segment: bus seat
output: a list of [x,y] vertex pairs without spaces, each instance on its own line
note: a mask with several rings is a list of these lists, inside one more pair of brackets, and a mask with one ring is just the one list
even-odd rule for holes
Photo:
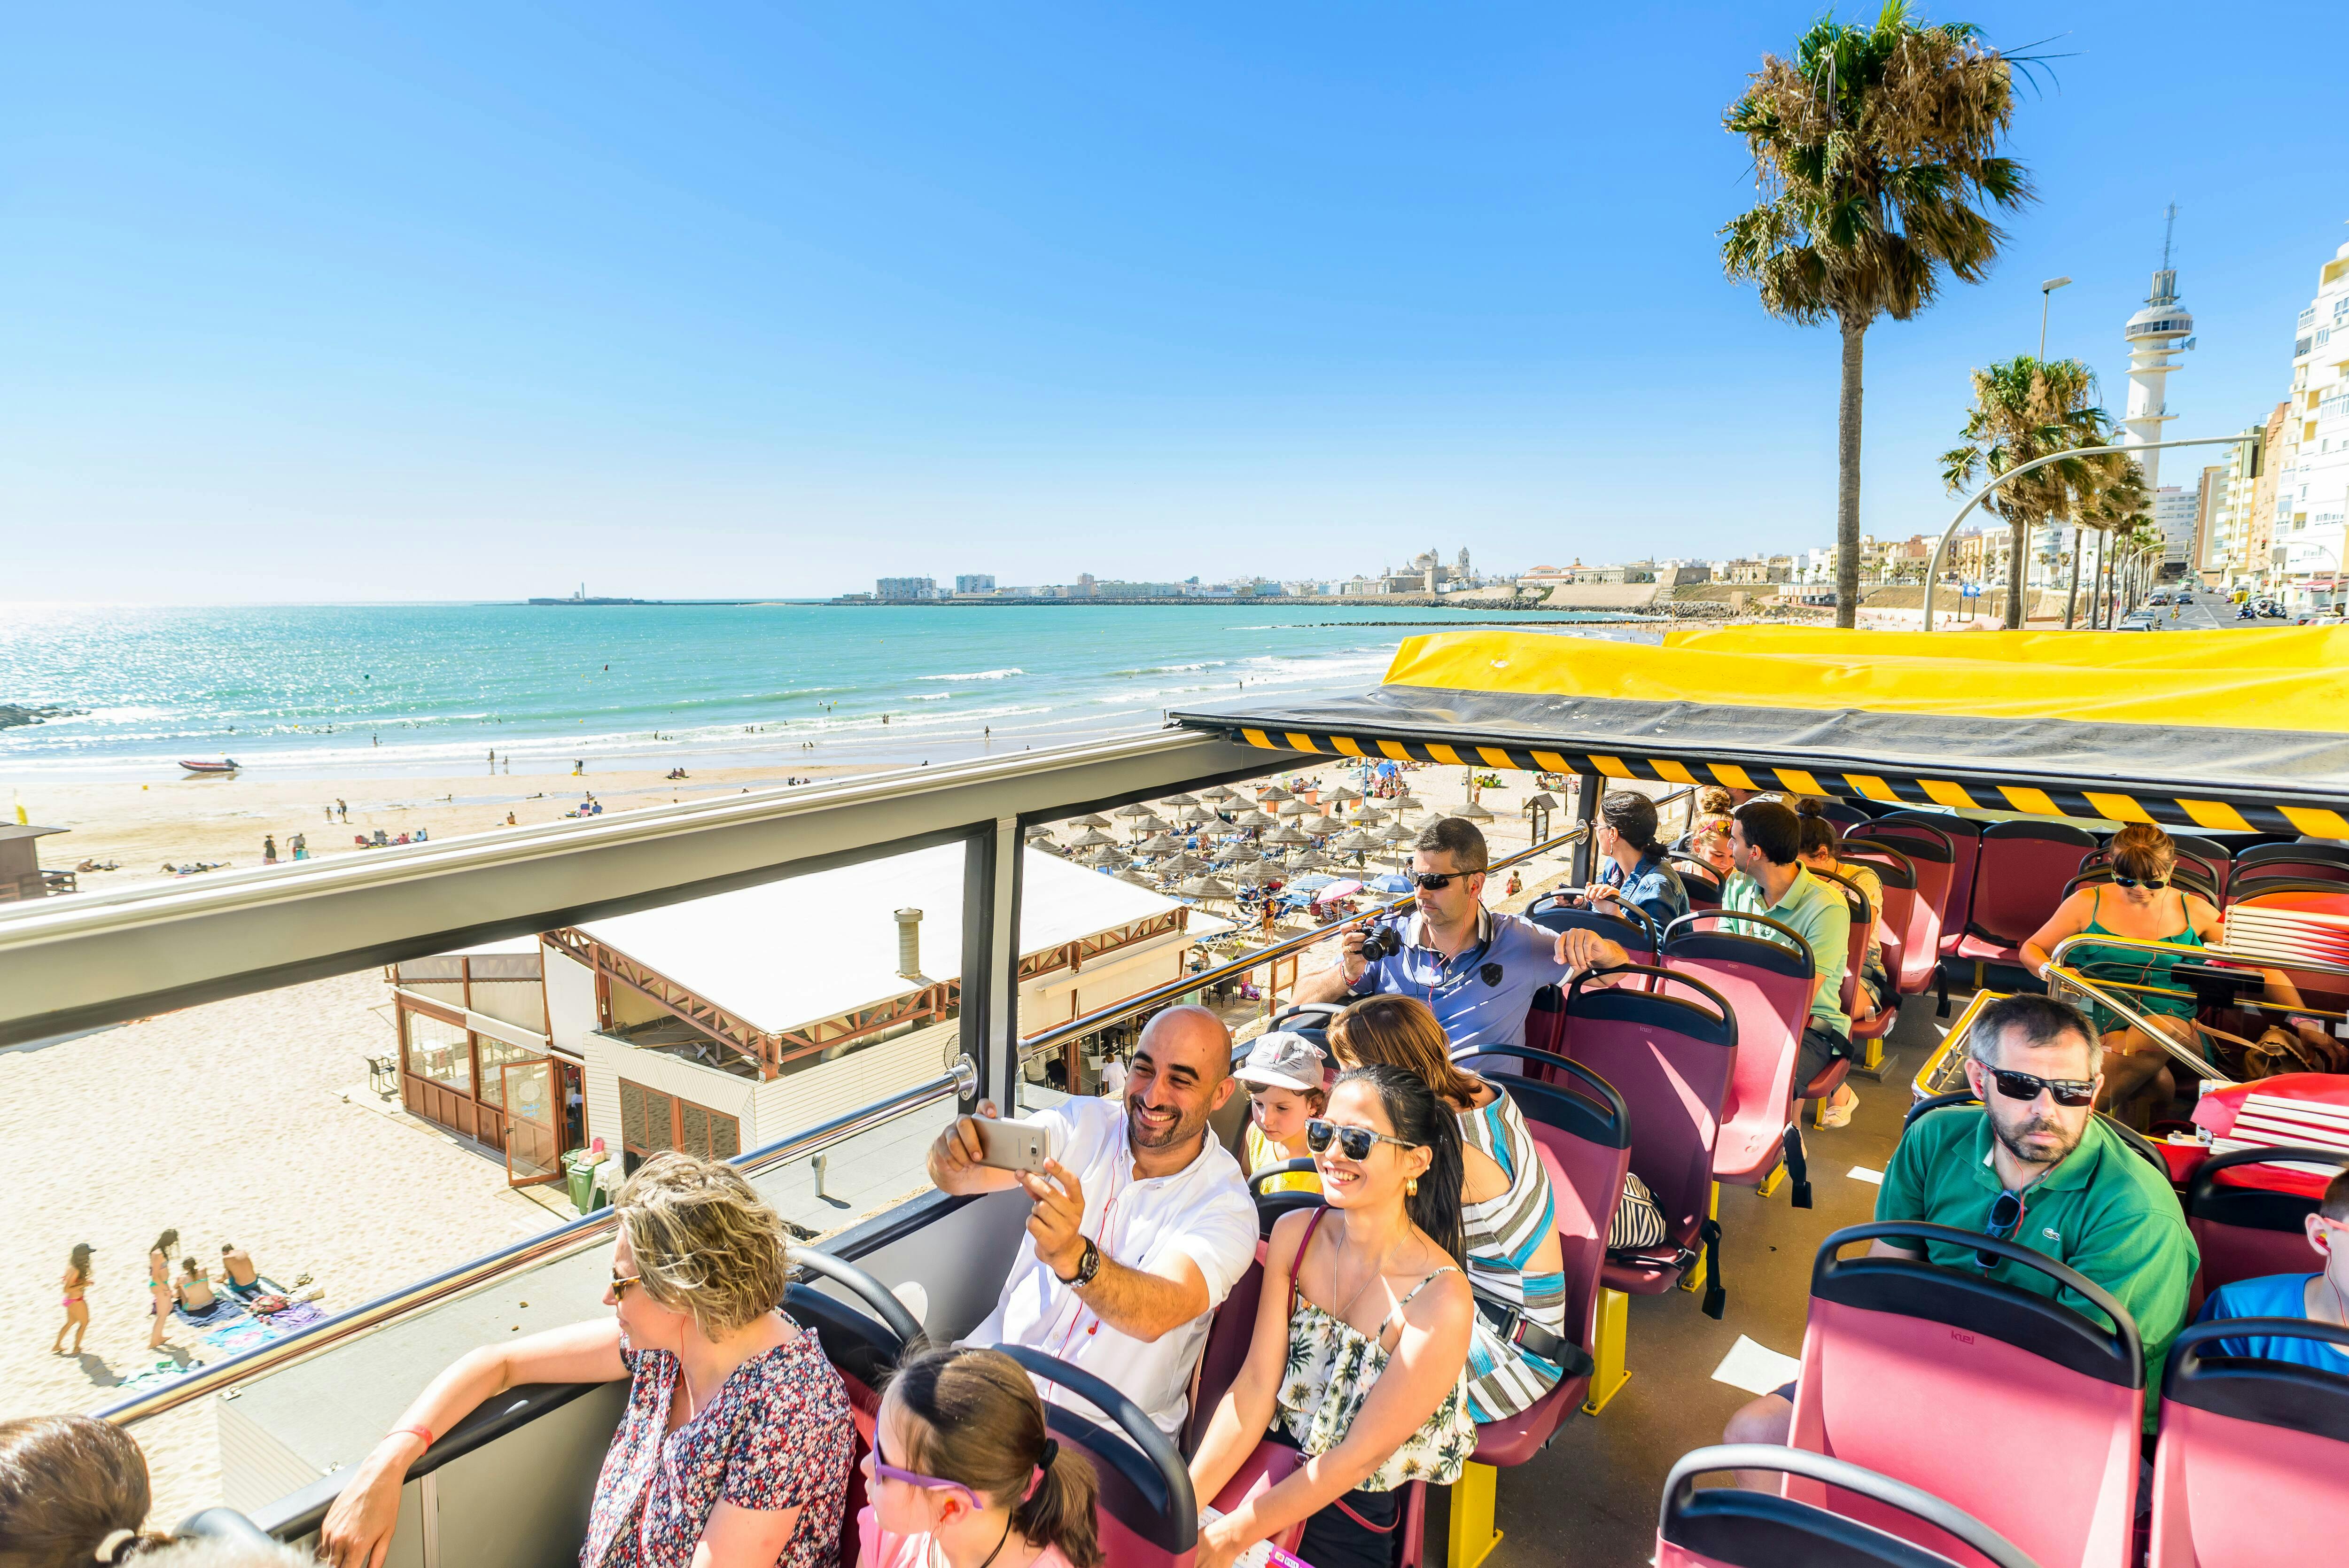
[[2263,842],[2244,847],[2234,857],[2238,870],[2251,872],[2280,863],[2325,865],[2335,869],[2349,870],[2349,847],[2327,843],[2307,843],[2294,840]]
[[[1718,1263],[1718,1225],[1712,1217],[1713,1161],[1736,1053],[1737,1017],[1727,1001],[1702,982],[1668,970],[1629,966],[1576,975],[1565,995],[1566,1055],[1614,1086],[1629,1110],[1632,1139],[1630,1164],[1654,1194],[1666,1222],[1666,1236],[1657,1248],[1609,1258],[1602,1284],[1627,1294],[1660,1295],[1680,1284],[1702,1249],[1707,1264],[1705,1315],[1720,1318],[1724,1301]],[[1645,975],[1658,988],[1650,992],[1588,983],[1606,975]]]
[[[1327,1032],[1330,1023],[1344,1007],[1345,1004],[1313,1003],[1291,1005],[1279,1010],[1268,1025],[1267,1032],[1284,1030],[1300,1034],[1328,1053]],[[1246,1047],[1235,1047],[1235,1062],[1245,1059]]]
[[[1795,1568],[1798,1565],[1832,1564],[1837,1568],[1952,1568],[1961,1563],[2000,1568],[2037,1568],[2033,1560],[1989,1526],[1930,1494],[1844,1460],[1774,1445],[1740,1444],[1702,1448],[1675,1463],[1666,1480],[1658,1526],[1655,1568]],[[1697,1491],[1694,1481],[1703,1473],[1733,1470],[1774,1471],[1833,1489],[1827,1495],[1864,1499],[1878,1511],[1903,1515],[1960,1544],[1963,1557],[1945,1555],[1813,1502],[1732,1486]]]
[[1653,965],[1660,934],[1652,918],[1635,905],[1617,903],[1612,909],[1592,909],[1564,902],[1582,895],[1582,888],[1563,888],[1544,895],[1526,909],[1526,919],[1554,934],[1575,928],[1589,929],[1624,947],[1632,963]]
[[1197,1507],[1186,1468],[1176,1445],[1141,1408],[1102,1379],[1070,1364],[1025,1346],[998,1345],[998,1348],[1025,1367],[1040,1383],[1054,1383],[1091,1403],[1115,1421],[1112,1430],[1055,1401],[1046,1402],[1047,1428],[1061,1443],[1081,1451],[1094,1467],[1100,1485],[1097,1512],[1101,1542],[1108,1563],[1117,1568],[1169,1568],[1194,1551],[1197,1536]]
[[2219,1356],[2214,1342],[2233,1336],[2287,1336],[2320,1340],[2349,1351],[2349,1329],[2303,1319],[2249,1318],[2189,1326],[2172,1343],[2164,1374],[2160,1431],[2154,1459],[2149,1568],[2300,1568],[2341,1562],[2349,1528],[2349,1377],[2293,1364]]
[[[1984,824],[1967,818],[1927,813],[1895,813],[1854,829],[1850,836],[1893,844],[1917,862],[1929,896],[1936,896],[1941,931],[1940,955],[1951,956],[1971,916],[1974,874]],[[1941,883],[1934,870],[1946,865],[1946,882]]]
[[2251,867],[2238,866],[2230,881],[2230,899],[2239,903],[2265,892],[2303,889],[2323,890],[2349,888],[2349,868],[2327,862],[2295,861],[2275,861]]
[[[1564,1320],[1570,1336],[1587,1350],[1594,1345],[1608,1236],[1630,1167],[1631,1133],[1629,1111],[1611,1084],[1577,1062],[1557,1063],[1552,1082],[1519,1077],[1495,1078],[1494,1082],[1513,1098],[1538,1147],[1552,1190],[1564,1286]],[[1588,1396],[1591,1371],[1587,1361],[1582,1367],[1568,1367],[1559,1383],[1526,1409],[1502,1421],[1480,1426],[1475,1461],[1495,1466],[1519,1465],[1537,1454]],[[1522,1047],[1465,1047],[1453,1059],[1473,1068],[1481,1057],[1537,1056]]]
[[[1188,1411],[1182,1435],[1182,1452],[1195,1454],[1216,1404],[1230,1388],[1246,1362],[1258,1315],[1265,1272],[1260,1242],[1257,1259],[1251,1264],[1215,1311],[1210,1328],[1195,1367]],[[1274,1195],[1286,1198],[1311,1198],[1318,1203],[1318,1194],[1285,1193]]]
[[[1530,1001],[1522,1037],[1526,1047],[1548,1056],[1565,1056],[1565,1004],[1562,991],[1555,984],[1538,987]],[[1547,1069],[1537,1069],[1533,1076],[1547,1077]]]
[[832,1282],[853,1295],[865,1310],[861,1311],[803,1283],[789,1284],[782,1306],[795,1322],[814,1332],[828,1360],[841,1375],[854,1406],[867,1423],[878,1410],[878,1390],[890,1370],[909,1352],[927,1346],[924,1326],[899,1300],[866,1271],[844,1260],[805,1247],[789,1248],[790,1261],[797,1271]]
[[[1899,1021],[1899,992],[1885,999],[1888,1004],[1868,1020],[1857,1020],[1855,1010],[1861,985],[1861,975],[1876,916],[1862,887],[1837,872],[1813,872],[1839,889],[1845,896],[1848,919],[1847,954],[1838,1003],[1850,1023],[1847,1035],[1857,1053],[1864,1055],[1866,1042],[1882,1039]],[[1820,1075],[1822,1082],[1834,1075],[1835,1063]],[[1806,1092],[1802,1098],[1814,1099],[1819,1096]]]
[[1839,828],[1866,822],[1873,820],[1875,813],[1850,801],[1837,798],[1826,798],[1822,800],[1821,814],[1826,820],[1837,823]]
[[[2042,1562],[2094,1568],[2126,1568],[2133,1547],[2144,1396],[2141,1337],[2125,1308],[2099,1286],[2063,1264],[2014,1243],[1950,1227],[1901,1221],[1847,1227],[1826,1237],[1815,1259],[1809,1312],[1789,1442],[1795,1448],[1844,1459],[1943,1496]],[[1879,1239],[1913,1245],[1930,1241],[1992,1253],[2044,1274],[2106,1315],[2111,1329],[2068,1307],[1967,1270],[1943,1268],[1920,1259],[1837,1255],[1842,1247]],[[1944,1552],[1946,1537],[1905,1514],[1795,1477],[1786,1492]],[[1952,1432],[1978,1439],[1951,1449]]]
[[2210,1292],[2238,1280],[2275,1274],[2313,1272],[2323,1262],[2307,1242],[2303,1220],[2318,1209],[2318,1198],[2218,1181],[2220,1171],[2288,1159],[2297,1163],[2349,1167],[2349,1154],[2313,1147],[2233,1150],[2212,1156],[2197,1167],[2185,1193],[2185,1212],[2200,1257],[2194,1306]]
[[[1808,946],[1792,929],[1764,917],[1744,916],[1744,930],[1728,929],[1726,917],[1713,912],[1694,912],[1670,925],[1663,947],[1664,968],[1694,976],[1729,1001],[1737,1017],[1737,1047],[1729,1095],[1715,1147],[1713,1178],[1734,1185],[1758,1187],[1765,1183],[1795,1145],[1788,1140],[1795,1067],[1814,968]],[[1796,1171],[1795,1206],[1809,1207],[1808,1182]]]
[[1993,823],[1982,832],[1969,916],[1961,930],[1954,955],[1980,963],[2020,964],[2020,945],[2042,926],[2062,901],[2064,890],[2084,853],[2098,846],[2093,834],[2064,822],[2020,820]]
[[1682,854],[1667,855],[1667,861],[1680,876],[1692,910],[1718,908],[1723,900],[1723,889],[1721,876],[1710,864]]
[[1877,873],[1883,890],[1884,915],[1883,946],[1888,975],[1898,995],[1920,995],[1932,981],[1938,956],[1940,928],[1938,915],[1920,890],[1918,865],[1908,854],[1891,846],[1847,841],[1838,851],[1844,859],[1868,866]]

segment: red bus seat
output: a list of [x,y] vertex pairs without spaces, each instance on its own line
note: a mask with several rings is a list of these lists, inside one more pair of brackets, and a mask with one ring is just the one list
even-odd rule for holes
[[2317,1198],[2217,1181],[2221,1171],[2282,1161],[2349,1168],[2349,1155],[2314,1147],[2235,1150],[2211,1156],[2197,1168],[2188,1186],[2184,1202],[2187,1221],[2201,1258],[2193,1304],[2197,1310],[2208,1293],[2239,1280],[2282,1273],[2310,1273],[2322,1266],[2323,1260],[2308,1243],[2303,1221],[2319,1207]]
[[[1659,1247],[1609,1259],[1602,1283],[1626,1294],[1658,1295],[1675,1287],[1702,1250],[1708,1269],[1703,1311],[1719,1319],[1725,1301],[1717,1259],[1719,1227],[1710,1215],[1714,1150],[1736,1055],[1737,1018],[1727,1001],[1703,983],[1672,971],[1634,965],[1576,975],[1564,995],[1565,1054],[1613,1086],[1628,1109],[1632,1138],[1630,1165],[1654,1194],[1665,1220],[1666,1234]],[[1644,975],[1658,990],[1588,984],[1598,976]]]
[[[1603,1078],[1578,1062],[1561,1061],[1550,1066],[1551,1079],[1499,1076],[1491,1080],[1513,1098],[1538,1147],[1551,1186],[1564,1285],[1564,1320],[1569,1336],[1587,1352],[1594,1343],[1609,1235],[1630,1163],[1630,1118],[1620,1096]],[[1526,1409],[1498,1422],[1479,1426],[1475,1462],[1509,1467],[1534,1458],[1588,1398],[1591,1367],[1586,1355],[1580,1366],[1567,1366],[1559,1382]],[[1469,1047],[1454,1053],[1454,1059],[1473,1068],[1479,1057],[1506,1057],[1536,1059],[1541,1053],[1524,1047]]]
[[[1889,817],[1854,829],[1846,839],[1892,846],[1908,858],[1916,871],[1919,900],[1930,909],[1934,935],[1932,953],[1910,956],[1909,963],[1931,963],[1940,1017],[1948,1016],[1946,980],[1939,970],[1939,959],[1952,954],[1969,899],[1972,853],[1978,849],[1979,825],[1961,819],[1931,819],[1914,814]],[[1948,821],[1949,827],[1936,826],[1936,821]]]
[[[1264,1277],[1264,1243],[1258,1242],[1257,1255],[1213,1314],[1210,1328],[1193,1374],[1188,1411],[1181,1436],[1181,1451],[1187,1456],[1195,1453],[1216,1404],[1226,1395],[1244,1367],[1257,1317]],[[1309,1199],[1318,1203],[1318,1194],[1285,1193],[1273,1196]]]
[[2189,1326],[2172,1342],[2164,1376],[2160,1432],[2154,1460],[2151,1539],[2147,1568],[2314,1568],[2342,1563],[2349,1538],[2349,1377],[2294,1364],[2219,1356],[2216,1340],[2237,1337],[2285,1336],[2320,1340],[2349,1350],[2349,1329],[2303,1319],[2246,1318]]
[[1882,940],[1886,968],[1896,995],[1920,995],[1930,984],[1936,969],[1940,934],[1939,918],[1920,890],[1918,865],[1909,855],[1894,847],[1847,841],[1837,852],[1844,860],[1868,866],[1878,876],[1883,890],[1884,913]]
[[796,1246],[789,1250],[792,1262],[802,1272],[832,1281],[855,1296],[873,1315],[847,1305],[802,1282],[788,1284],[782,1307],[795,1324],[816,1335],[819,1346],[842,1379],[852,1408],[854,1449],[841,1529],[842,1562],[854,1562],[860,1549],[857,1515],[867,1501],[861,1460],[872,1447],[880,1402],[879,1390],[890,1371],[910,1353],[927,1345],[924,1330],[910,1310],[866,1271],[827,1253]]
[[[1945,1497],[2044,1563],[2092,1568],[2127,1568],[2133,1545],[2144,1395],[2141,1339],[2127,1312],[2106,1292],[2066,1265],[2020,1245],[1947,1226],[1889,1221],[1841,1229],[1826,1237],[1815,1259],[1809,1314],[1789,1442],[1795,1447],[1847,1460]],[[1840,1247],[1879,1239],[1913,1245],[1929,1241],[1992,1254],[2044,1274],[2106,1315],[2109,1329],[2065,1305],[1973,1273],[1901,1257],[1837,1257]],[[1948,1553],[1947,1537],[1863,1499],[1836,1499],[1818,1483],[1791,1479],[1786,1492]]]
[[1583,896],[1581,888],[1563,888],[1546,894],[1527,908],[1526,919],[1553,934],[1575,928],[1589,929],[1622,946],[1634,963],[1653,965],[1659,934],[1655,921],[1635,904],[1617,903],[1609,908],[1588,909],[1565,901]]
[[[1886,1004],[1870,1020],[1859,1021],[1855,1011],[1875,916],[1863,889],[1857,882],[1836,872],[1812,873],[1843,892],[1848,918],[1847,954],[1838,1005],[1850,1021],[1847,1036],[1856,1054],[1864,1054],[1865,1043],[1883,1038],[1898,1022],[1899,995],[1897,989],[1884,1000]],[[1799,1096],[1807,1100],[1831,1093],[1848,1070],[1847,1063],[1831,1063]]]
[[[1716,912],[1693,912],[1668,926],[1663,950],[1663,967],[1702,982],[1729,1002],[1737,1018],[1737,1047],[1728,1099],[1715,1146],[1713,1180],[1735,1185],[1759,1187],[1785,1162],[1794,1177],[1793,1205],[1808,1208],[1811,1197],[1791,1109],[1799,1045],[1815,971],[1807,944],[1791,928],[1765,917],[1721,915]],[[1746,923],[1743,932],[1726,927],[1732,918]]]
[[1041,1382],[1057,1383],[1110,1417],[1115,1428],[1105,1427],[1057,1402],[1046,1402],[1047,1428],[1062,1444],[1082,1453],[1093,1466],[1100,1484],[1097,1515],[1101,1542],[1109,1563],[1117,1568],[1168,1568],[1187,1558],[1196,1545],[1198,1511],[1186,1466],[1175,1444],[1140,1408],[1101,1378],[1060,1359],[1023,1346],[996,1346]]
[[1667,861],[1680,876],[1692,910],[1717,908],[1723,901],[1723,890],[1721,875],[1709,864],[1678,853],[1667,856]]
[[1980,963],[2020,965],[2020,946],[2045,923],[2062,901],[2065,886],[2085,852],[2098,847],[2095,835],[2065,822],[2023,820],[1993,823],[1981,833],[1970,912],[1955,949],[1955,955]]
[[2349,848],[2335,844],[2299,842],[2296,839],[2249,844],[2235,855],[2235,866],[2240,871],[2253,873],[2279,864],[2302,865],[2320,865],[2337,870],[2349,870]]
[[1699,1449],[1678,1460],[1667,1478],[1658,1527],[1655,1568],[1951,1568],[1961,1561],[1814,1503],[1736,1487],[1694,1488],[1699,1475],[1720,1470],[1767,1470],[1815,1483],[1833,1495],[1864,1499],[1876,1511],[1903,1515],[1971,1550],[1961,1561],[1998,1568],[2037,1568],[2031,1558],[1987,1525],[1936,1497],[1845,1460],[1774,1445],[1739,1444]]

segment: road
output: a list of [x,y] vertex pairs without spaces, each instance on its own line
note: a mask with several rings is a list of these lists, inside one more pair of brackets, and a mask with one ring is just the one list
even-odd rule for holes
[[[2147,606],[2156,619],[2156,630],[2249,629],[2293,625],[2293,621],[2271,619],[2253,621],[2238,619],[2238,605],[2215,595],[2198,595],[2195,603],[2183,606]],[[2178,613],[2175,621],[2170,618],[2173,608]]]

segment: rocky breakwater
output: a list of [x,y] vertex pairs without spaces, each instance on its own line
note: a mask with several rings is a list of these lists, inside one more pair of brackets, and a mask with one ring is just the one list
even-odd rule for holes
[[0,730],[14,727],[40,724],[49,719],[80,716],[85,710],[52,706],[31,706],[0,703]]

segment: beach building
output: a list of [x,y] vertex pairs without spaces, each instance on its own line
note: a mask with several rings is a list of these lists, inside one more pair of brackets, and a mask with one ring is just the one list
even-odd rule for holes
[[958,594],[982,594],[992,595],[996,591],[996,579],[992,573],[967,573],[957,575],[955,579],[955,592]]
[[[947,846],[815,873],[394,966],[403,1102],[413,1114],[505,1155],[513,1183],[554,1179],[561,1153],[599,1137],[629,1165],[673,1147],[722,1159],[936,1076],[959,1051],[963,851]],[[1202,917],[1177,901],[1030,850],[1023,857],[1019,1019],[1028,1031],[1061,1023],[1181,976]],[[1083,1085],[1074,1044],[1060,1062],[1060,1083]]]
[[934,578],[904,576],[877,578],[875,597],[885,601],[914,601],[936,599],[938,595]]
[[75,877],[70,872],[43,872],[37,862],[37,840],[69,830],[22,824],[0,824],[0,903],[42,898],[53,892],[73,892]]

